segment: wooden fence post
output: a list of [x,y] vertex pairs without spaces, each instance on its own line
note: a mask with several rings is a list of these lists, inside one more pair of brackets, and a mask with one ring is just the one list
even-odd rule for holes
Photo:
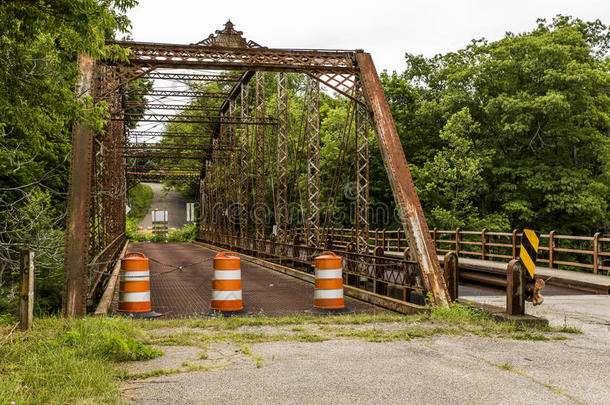
[[438,228],[436,227],[434,227],[433,230],[433,244],[435,248],[435,250],[438,250],[437,237]]
[[556,231],[552,230],[554,231],[549,232],[549,266],[550,268],[554,268],[558,267],[554,264],[555,258],[556,260],[554,249],[556,242],[555,238],[556,232]]
[[481,256],[482,260],[486,260],[486,252],[487,238],[488,238],[487,234],[488,230],[485,228],[484,228],[481,233],[482,236],[481,241]]
[[455,252],[458,256],[459,258],[460,246],[461,238],[460,231],[461,233],[461,228],[458,227],[456,230],[455,242],[456,242]]
[[21,252],[20,261],[20,288],[19,311],[19,321],[20,329],[25,330],[29,330],[32,326],[33,321],[34,287],[34,252],[31,250],[25,250]]
[[459,275],[459,271],[458,256],[453,252],[447,252],[444,256],[443,264],[445,281],[452,301],[458,300],[459,295],[458,287]]
[[601,232],[598,232],[594,234],[593,239],[593,273],[596,274],[598,273],[599,263],[599,239],[601,235]]
[[517,232],[518,232],[515,228],[512,232],[512,258],[515,259],[517,258],[517,247],[516,243],[517,239]]

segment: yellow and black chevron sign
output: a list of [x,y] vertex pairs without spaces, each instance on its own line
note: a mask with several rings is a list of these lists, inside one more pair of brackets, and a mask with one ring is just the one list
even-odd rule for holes
[[521,239],[520,256],[521,261],[525,266],[528,272],[532,278],[534,277],[535,265],[537,256],[537,252],[539,247],[540,233],[529,229],[524,229],[523,234]]

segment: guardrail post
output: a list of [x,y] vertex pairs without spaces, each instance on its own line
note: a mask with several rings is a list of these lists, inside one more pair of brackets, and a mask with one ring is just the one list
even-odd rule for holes
[[31,250],[22,250],[20,258],[20,288],[19,311],[19,324],[21,330],[28,330],[32,327],[33,319],[34,287],[34,252]]
[[385,228],[382,232],[382,247],[385,251],[386,249],[386,232]]
[[444,256],[443,265],[445,282],[447,286],[449,293],[451,301],[457,300],[459,296],[458,293],[458,285],[459,273],[458,256],[453,252],[447,252]]
[[456,245],[455,250],[456,255],[458,255],[459,257],[460,247],[461,238],[460,231],[461,233],[461,228],[457,227],[455,233],[455,241]]
[[515,259],[517,258],[517,234],[518,232],[515,228],[512,232],[512,258]]
[[[382,278],[384,274],[383,271],[379,271],[379,266],[375,265],[374,268],[374,273],[375,271],[373,282],[373,291],[378,294],[383,295],[387,295],[387,283],[382,281],[378,281],[378,278]],[[384,249],[381,247],[376,247],[374,250],[374,256],[379,257],[384,257]],[[374,264],[378,264],[377,262]]]
[[525,274],[526,270],[521,261],[517,259],[513,259],[508,263],[507,270],[506,305],[506,310],[509,315],[525,315]]
[[401,241],[400,229],[398,229],[397,232],[397,251],[400,251],[401,245],[400,243]]
[[346,278],[346,284],[351,286],[355,286],[360,289],[359,277],[355,273],[354,269],[356,265],[353,261],[355,259],[351,255],[356,251],[356,247],[355,243],[349,242],[345,248],[346,254],[345,270]]
[[438,228],[436,227],[434,227],[433,232],[433,243],[435,250],[438,250],[437,237]]
[[601,232],[598,232],[594,234],[593,239],[593,267],[592,269],[594,274],[598,274],[599,262],[599,239],[601,235]]
[[554,262],[556,258],[555,255],[554,248],[556,244],[557,243],[555,238],[556,232],[557,231],[552,230],[549,234],[549,267],[552,268],[557,268],[557,266]]
[[488,237],[487,234],[488,230],[485,228],[484,228],[481,233],[482,236],[481,241],[481,254],[482,260],[486,260],[486,246],[488,241]]

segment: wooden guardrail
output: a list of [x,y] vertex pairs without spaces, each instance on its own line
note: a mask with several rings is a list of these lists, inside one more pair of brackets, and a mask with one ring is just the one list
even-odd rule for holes
[[[595,274],[608,274],[610,270],[610,237],[604,236],[599,232],[591,236],[583,236],[561,235],[553,231],[546,234],[541,234],[537,262],[552,268],[586,271]],[[491,232],[484,229],[480,231],[464,231],[459,228],[455,230],[441,230],[434,228],[430,232],[433,241],[438,254],[449,252],[454,252],[461,258],[474,258],[482,260],[503,261],[507,262],[518,257],[521,232],[514,230],[510,232]],[[401,228],[397,230],[370,230],[368,238],[370,248],[382,247],[386,251],[397,251],[402,252],[409,245],[405,233]],[[321,232],[335,244],[346,244],[356,241],[356,231],[352,228],[326,228]],[[301,236],[305,231],[301,228],[294,228],[289,231],[292,236]]]

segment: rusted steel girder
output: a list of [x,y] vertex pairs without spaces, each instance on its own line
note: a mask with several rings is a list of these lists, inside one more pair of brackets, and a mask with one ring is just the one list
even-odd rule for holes
[[277,109],[276,113],[278,122],[277,133],[277,153],[276,158],[277,184],[276,203],[277,207],[276,218],[276,228],[278,240],[282,241],[286,241],[288,210],[287,190],[288,186],[288,148],[289,116],[288,73],[279,73],[277,76]]
[[[255,226],[255,237],[261,239],[265,238],[265,147],[265,127],[258,124],[255,128],[253,151],[254,170],[254,201],[253,210]],[[265,91],[265,72],[256,71],[255,102],[255,118],[261,120],[266,114]]]
[[236,82],[240,81],[240,75],[207,74],[185,73],[152,72],[151,73],[147,73],[142,76],[143,78],[152,79],[168,80],[189,81],[203,81],[226,82]]
[[307,120],[306,128],[307,136],[307,207],[306,215],[307,233],[306,237],[308,245],[317,247],[320,242],[320,139],[320,123],[319,100],[319,82],[308,77],[306,90]]
[[182,111],[186,110],[191,111],[207,111],[216,112],[216,113],[220,111],[220,107],[205,107],[196,105],[186,104],[165,104],[159,103],[137,102],[125,102],[124,106],[126,110],[134,109],[143,107],[147,110],[175,110]]
[[[141,122],[160,122],[191,123],[234,124],[241,124],[242,120],[241,117],[218,116],[214,115],[193,115],[171,114],[160,114],[148,112],[143,115],[136,113],[126,113],[119,116],[113,116],[111,121],[122,121],[134,118]],[[276,119],[262,116],[260,117],[250,118],[244,123],[259,126],[266,125],[276,125]]]
[[130,61],[133,66],[143,65],[157,68],[162,67],[177,68],[237,70],[279,71],[296,72],[314,72],[319,71],[341,73],[355,73],[352,60],[354,52],[341,50],[307,50],[285,49],[255,48],[226,48],[203,46],[134,42],[128,41],[107,41],[108,44],[114,44],[131,49]]
[[370,54],[361,52],[355,54],[360,73],[365,96],[370,108],[375,125],[379,145],[388,176],[404,229],[409,241],[410,250],[413,257],[420,264],[426,289],[431,292],[433,303],[437,305],[448,306],[451,302],[436,253],[419,199],[397,131],[378,75]]
[[224,99],[228,97],[230,93],[218,92],[195,91],[185,90],[160,90],[136,89],[132,89],[128,91],[129,94],[138,95],[148,96],[165,97],[196,97],[211,98]]
[[169,131],[171,132],[155,131],[126,131],[126,136],[129,137],[174,137],[197,138],[206,138],[210,139],[212,135],[212,131],[207,133],[202,131],[200,132],[177,132]]
[[[71,163],[70,168],[65,241],[64,276],[62,311],[64,317],[81,317],[86,315],[86,302],[88,283],[87,273],[88,267],[89,233],[89,216],[91,201],[91,189],[93,166],[92,158],[94,133],[82,122],[74,124],[72,132]],[[80,75],[75,89],[77,96],[92,96],[96,66],[95,60],[91,56],[81,53],[78,57],[78,64]]]
[[125,151],[123,154],[124,157],[129,158],[164,158],[187,159],[201,160],[208,157],[208,153],[187,153],[165,152],[133,152]]

